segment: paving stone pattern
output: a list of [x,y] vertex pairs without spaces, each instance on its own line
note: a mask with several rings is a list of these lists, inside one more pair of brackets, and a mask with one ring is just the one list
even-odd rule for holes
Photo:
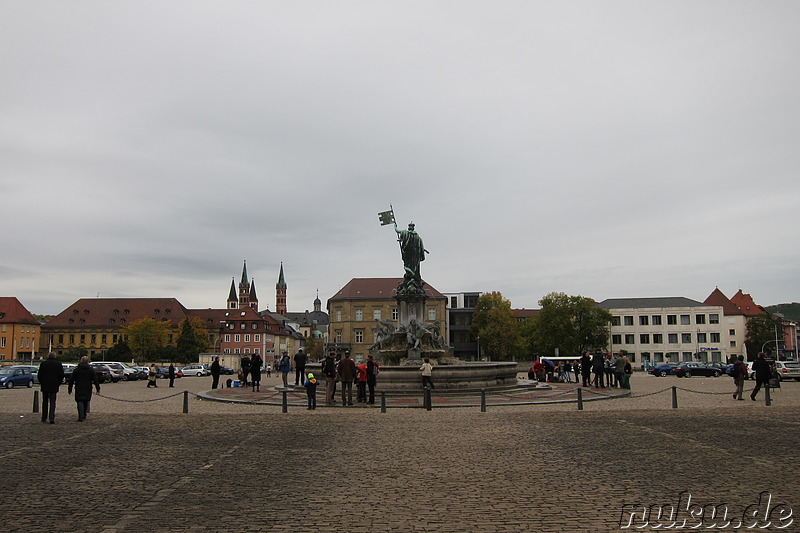
[[[347,532],[395,531],[586,532],[619,531],[622,505],[675,503],[683,490],[704,503],[756,504],[761,490],[800,512],[800,482],[793,464],[800,442],[800,383],[789,383],[771,408],[760,402],[737,402],[721,393],[701,399],[707,404],[674,410],[663,396],[648,408],[636,405],[654,397],[591,402],[583,412],[570,405],[496,407],[483,414],[477,408],[421,409],[320,409],[311,412],[298,408],[284,415],[278,407],[239,405],[193,400],[189,415],[180,414],[180,397],[170,401],[169,414],[160,413],[164,403],[110,402],[112,394],[156,397],[156,391],[139,391],[133,383],[104,386],[105,398],[95,398],[88,420],[77,424],[72,398],[60,393],[56,425],[42,424],[30,408],[31,390],[0,391],[0,513],[5,531],[114,532],[320,531]],[[662,381],[655,378],[646,384],[653,390],[673,383],[722,391],[726,386],[706,380]],[[798,531],[798,521],[784,531]],[[165,397],[171,389],[158,389]]]

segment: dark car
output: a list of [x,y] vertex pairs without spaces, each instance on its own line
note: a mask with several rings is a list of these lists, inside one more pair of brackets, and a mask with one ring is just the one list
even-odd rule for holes
[[95,371],[97,375],[99,383],[104,383],[111,382],[113,377],[111,369],[106,365],[98,363],[90,363],[91,366]]
[[649,373],[655,376],[660,377],[664,377],[672,373],[672,372],[680,363],[662,363],[650,369]]
[[693,376],[720,377],[725,370],[721,368],[714,363],[690,362],[679,364],[672,372],[678,377],[684,377],[688,378]]
[[221,366],[220,369],[220,374],[231,375],[235,373],[233,369],[227,366]]
[[[164,379],[169,379],[169,366],[160,366],[157,377]],[[179,378],[183,377],[183,373],[182,373],[180,368],[176,367],[174,374],[175,378]]]

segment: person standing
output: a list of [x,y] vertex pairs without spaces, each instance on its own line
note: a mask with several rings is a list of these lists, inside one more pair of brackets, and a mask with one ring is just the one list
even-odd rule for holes
[[268,363],[266,367],[266,373],[267,377],[271,377],[272,366],[271,363]]
[[288,387],[288,375],[291,370],[291,361],[289,357],[287,352],[284,351],[281,359],[279,365],[279,370],[281,374],[283,384],[283,388]]
[[612,360],[613,371],[615,378],[615,382],[614,386],[624,388],[624,382],[625,368],[627,357],[619,356]]
[[169,386],[171,388],[175,387],[174,386],[175,372],[176,371],[175,366],[173,362],[171,362],[168,368]]
[[249,383],[249,377],[251,374],[251,358],[246,354],[241,358],[240,365],[242,374],[242,378],[239,380],[243,383],[239,384],[243,387],[246,387]]
[[592,370],[595,376],[594,381],[595,388],[604,388],[604,383],[605,359],[602,353],[598,352],[592,355]]
[[44,424],[49,418],[49,423],[54,424],[55,411],[56,407],[56,397],[64,377],[64,371],[62,363],[57,360],[55,352],[50,352],[47,359],[40,364],[37,375],[41,387],[42,395],[42,415],[41,420]]
[[353,397],[352,386],[356,376],[356,367],[354,362],[351,358],[349,352],[346,352],[343,359],[339,363],[337,367],[337,374],[342,385],[341,389],[342,401],[343,406],[353,406]]
[[767,389],[769,386],[769,380],[771,376],[770,366],[765,358],[765,354],[763,352],[759,352],[756,360],[753,365],[753,368],[755,372],[756,385],[750,396],[751,400],[755,401],[757,394],[760,390],[761,386],[764,385]]
[[295,371],[295,385],[303,385],[305,378],[305,369],[307,362],[307,357],[302,348],[300,348],[294,357]]
[[592,361],[589,355],[588,351],[583,354],[580,360],[580,366],[582,378],[583,387],[590,387],[590,378],[592,365]]
[[212,389],[216,389],[218,387],[220,374],[221,370],[220,360],[219,356],[216,356],[210,367],[212,378]]
[[73,386],[75,390],[75,399],[77,406],[79,423],[84,421],[89,412],[93,385],[98,393],[100,392],[100,386],[98,377],[94,369],[90,366],[89,361],[87,356],[83,356],[77,366],[73,371],[70,377],[68,385],[68,394],[72,395]]
[[[248,367],[248,371],[251,376],[251,381],[253,389],[253,392],[260,392],[261,367],[263,363],[261,358],[259,354],[254,354],[252,359]],[[244,374],[245,381],[247,381],[247,374]]]
[[744,356],[739,355],[733,366],[731,374],[734,380],[736,390],[733,394],[733,398],[739,400],[743,400],[743,392],[744,384],[747,378],[747,368],[744,362]]
[[330,406],[335,404],[334,395],[334,389],[336,377],[336,366],[333,352],[327,354],[322,364],[322,374],[326,381],[326,405]]
[[632,376],[633,372],[632,364],[626,355],[619,358],[623,359],[623,373],[621,377],[622,381],[620,386],[625,389],[630,390],[630,380]]
[[148,381],[147,388],[153,387],[157,387],[157,383],[156,381],[158,377],[158,367],[153,362],[149,368],[148,377]]
[[375,387],[380,368],[379,362],[375,361],[373,355],[367,355],[367,386],[369,390],[369,398],[367,402],[369,404],[375,404]]
[[356,366],[357,374],[357,403],[365,403],[367,399],[366,395],[367,375],[367,366],[366,361]]
[[422,383],[423,388],[435,389],[434,385],[432,381],[432,373],[433,367],[431,363],[430,364],[430,359],[426,357],[423,363],[420,368]]
[[313,373],[309,373],[307,379],[304,384],[307,394],[308,406],[308,410],[316,410],[316,395],[317,381],[315,378]]

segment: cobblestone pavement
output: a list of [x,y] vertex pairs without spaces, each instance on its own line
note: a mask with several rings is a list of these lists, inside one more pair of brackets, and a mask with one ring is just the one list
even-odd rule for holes
[[[493,407],[483,414],[478,408],[420,409],[320,409],[310,412],[297,406],[284,415],[279,407],[201,401],[192,396],[189,414],[181,414],[182,389],[204,390],[209,381],[198,377],[179,380],[176,398],[138,403],[170,395],[170,388],[144,389],[143,383],[106,384],[87,421],[77,424],[73,399],[61,392],[56,425],[42,424],[32,410],[32,389],[0,390],[0,515],[5,531],[89,532],[232,531],[384,531],[597,532],[621,530],[622,505],[676,504],[684,491],[701,504],[726,504],[742,507],[758,503],[761,492],[770,492],[774,501],[800,511],[800,485],[794,464],[800,444],[800,383],[787,383],[775,394],[776,404],[732,400],[729,380],[636,377],[633,397],[591,403],[582,411],[569,404]],[[672,409],[670,395],[659,390],[680,385],[680,409]],[[799,531],[799,519],[782,531]]]

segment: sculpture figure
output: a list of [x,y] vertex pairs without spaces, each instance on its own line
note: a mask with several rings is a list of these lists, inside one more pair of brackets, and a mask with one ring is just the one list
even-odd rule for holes
[[408,226],[408,230],[398,230],[396,222],[394,226],[400,245],[402,258],[404,263],[405,273],[405,279],[410,280],[412,279],[421,285],[420,262],[425,260],[425,254],[429,253],[424,247],[422,239],[415,230],[415,226],[412,221]]

